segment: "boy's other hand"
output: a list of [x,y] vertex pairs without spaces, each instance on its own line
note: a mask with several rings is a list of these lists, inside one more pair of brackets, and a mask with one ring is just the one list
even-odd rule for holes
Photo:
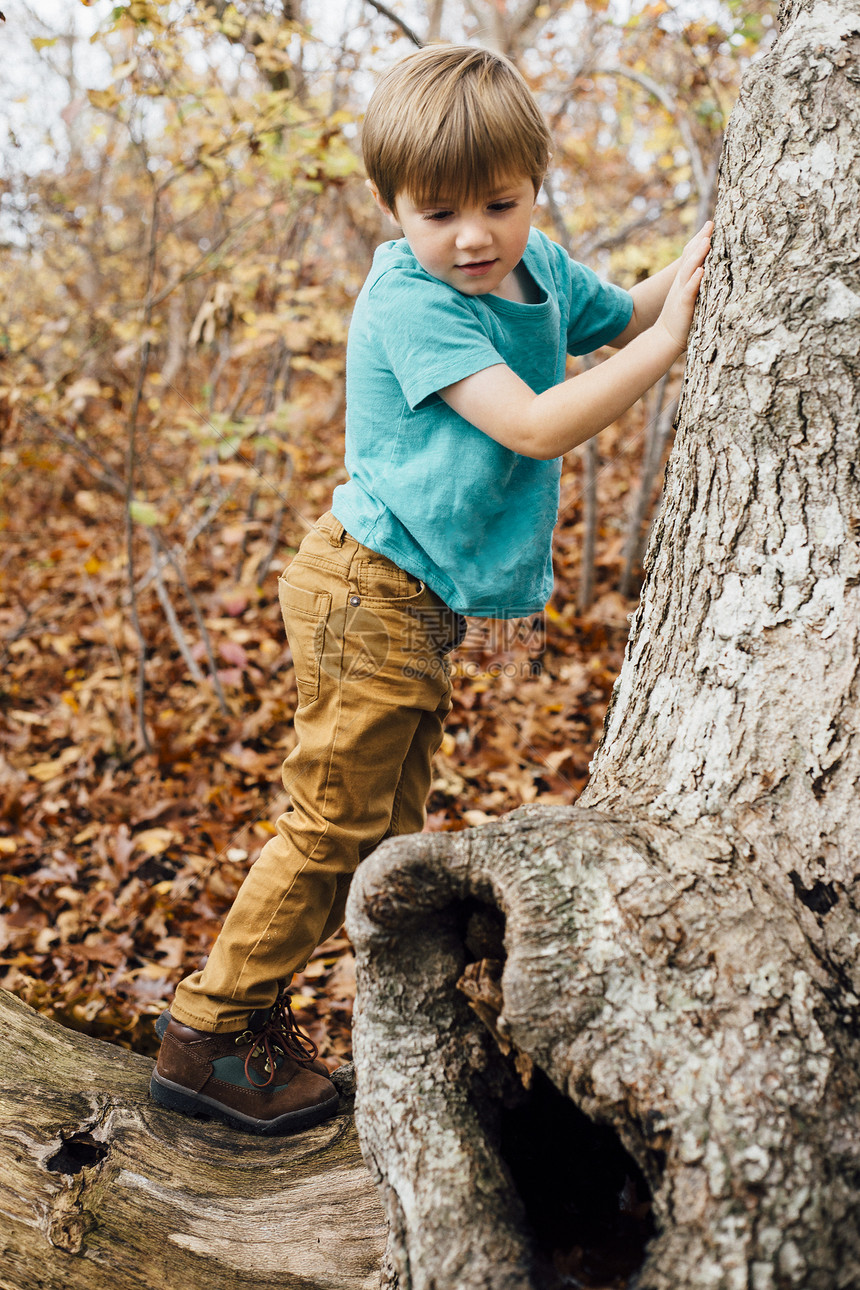
[[710,241],[714,225],[709,220],[685,246],[674,281],[669,291],[656,324],[663,327],[682,352],[686,348],[696,300],[704,273],[704,261],[710,249]]

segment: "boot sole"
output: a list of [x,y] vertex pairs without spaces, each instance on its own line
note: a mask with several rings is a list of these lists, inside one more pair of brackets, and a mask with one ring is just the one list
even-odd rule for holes
[[266,1135],[284,1134],[312,1127],[335,1114],[338,1108],[340,1099],[338,1094],[313,1106],[286,1113],[273,1120],[256,1119],[237,1111],[201,1094],[194,1094],[184,1087],[153,1073],[150,1083],[150,1096],[160,1105],[177,1112],[200,1119],[216,1119],[240,1131]]

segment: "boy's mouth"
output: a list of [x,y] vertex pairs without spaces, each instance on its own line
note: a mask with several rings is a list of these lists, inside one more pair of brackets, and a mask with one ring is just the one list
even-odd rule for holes
[[465,263],[456,266],[458,270],[464,273],[468,276],[477,277],[484,275],[495,265],[496,261],[495,259]]

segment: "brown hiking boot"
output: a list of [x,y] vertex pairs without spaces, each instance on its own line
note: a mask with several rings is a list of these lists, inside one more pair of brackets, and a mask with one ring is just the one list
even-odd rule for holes
[[[261,1029],[270,1015],[272,1010],[256,1010],[250,1014],[247,1030],[254,1033]],[[310,1047],[313,1046],[314,1052],[318,1051],[312,1040],[297,1027],[290,1008],[290,1016],[305,1055],[301,1060],[304,1064],[310,1054]],[[161,1014],[155,1024],[154,1029],[159,1040],[163,1040],[172,1018],[170,1010],[166,1009]],[[324,1060],[315,1056],[308,1064],[308,1069],[325,1077],[330,1078],[332,1071]],[[210,1032],[195,1032],[201,1035]]]
[[282,994],[270,1012],[252,1014],[248,1028],[237,1033],[214,1034],[189,1028],[170,1018],[166,1027],[158,1027],[163,1039],[150,1085],[151,1096],[161,1105],[185,1114],[217,1119],[246,1132],[277,1134],[307,1128],[334,1114],[340,1101],[336,1090],[321,1067],[314,1042],[299,1030],[291,1011],[288,994]]

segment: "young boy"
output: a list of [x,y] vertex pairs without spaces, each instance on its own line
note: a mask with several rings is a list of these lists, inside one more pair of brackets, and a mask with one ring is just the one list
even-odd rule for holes
[[[408,56],[381,79],[367,111],[362,146],[372,195],[405,235],[380,247],[355,308],[348,343],[346,457],[349,475],[279,581],[280,597],[297,683],[296,746],[283,767],[291,804],[248,874],[204,968],[179,984],[171,1011],[158,1024],[163,1040],[151,1088],[156,1101],[185,1113],[210,1114],[251,1132],[286,1132],[315,1123],[333,1113],[339,1099],[313,1043],[295,1027],[285,987],[317,946],[341,925],[351,874],[386,836],[422,830],[431,763],[452,703],[447,655],[463,635],[464,616],[521,617],[542,610],[552,590],[551,535],[557,516],[561,456],[618,418],[683,354],[709,243],[708,225],[686,246],[680,260],[627,292],[603,283],[529,223],[550,156],[547,128],[523,80],[507,59],[483,49],[438,45]],[[565,381],[565,357],[610,344],[619,352],[588,371]]]

